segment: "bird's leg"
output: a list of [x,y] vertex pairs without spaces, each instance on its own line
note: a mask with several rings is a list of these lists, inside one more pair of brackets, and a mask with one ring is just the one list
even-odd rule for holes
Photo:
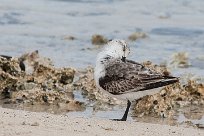
[[115,121],[126,121],[127,119],[128,114],[131,104],[131,103],[128,99],[127,104],[127,106],[124,114],[122,118],[120,119],[112,119]]

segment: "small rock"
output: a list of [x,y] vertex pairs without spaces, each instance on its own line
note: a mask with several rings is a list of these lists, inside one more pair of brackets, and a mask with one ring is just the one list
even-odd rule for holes
[[19,89],[24,90],[30,90],[37,87],[37,85],[36,84],[31,82],[29,83],[26,82],[23,84],[22,85]]
[[59,79],[62,84],[66,85],[72,83],[74,78],[75,70],[66,68],[65,70],[65,68],[60,72],[61,76],[60,79]]
[[64,35],[63,40],[75,40],[77,38],[73,36],[65,36]]
[[30,125],[32,126],[39,126],[39,123],[37,122],[35,122]]
[[92,44],[97,45],[102,45],[107,44],[108,40],[108,39],[101,35],[97,34],[96,34],[92,36]]
[[147,37],[146,33],[142,32],[135,32],[132,34],[127,38],[131,41],[134,41],[138,39],[146,38]]
[[204,129],[204,124],[196,124],[197,127],[203,129]]
[[168,65],[171,67],[173,66],[175,69],[177,67],[182,68],[186,68],[190,66],[191,65],[189,61],[189,56],[187,52],[177,52],[179,53],[174,53],[172,56],[170,61]]
[[198,87],[198,91],[203,97],[204,95],[204,85],[203,84],[199,84]]
[[53,66],[52,62],[49,58],[41,57],[39,54],[38,50],[35,51],[30,53],[23,54],[20,58],[19,56],[18,60],[22,63],[24,64],[22,65],[24,65],[26,74],[30,75],[34,73],[32,72],[34,72],[36,67],[39,65],[49,66]]
[[21,125],[27,125],[25,121],[21,123],[23,124]]
[[171,14],[166,12],[161,12],[158,17],[161,19],[167,19],[171,17]]

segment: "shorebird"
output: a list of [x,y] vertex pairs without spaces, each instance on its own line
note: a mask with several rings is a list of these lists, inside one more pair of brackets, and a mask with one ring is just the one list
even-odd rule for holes
[[[178,82],[178,78],[170,76],[166,76],[154,70],[148,68],[141,64],[131,60],[126,59],[130,52],[130,50],[127,44],[124,40],[112,40],[105,45],[101,52],[98,53],[96,60],[96,65],[94,71],[94,77],[96,84],[97,87],[102,91],[118,98],[126,99],[127,101],[127,107],[123,116],[121,119],[116,119],[114,120],[121,121],[126,121],[130,106],[131,106],[131,100],[140,98],[143,96],[151,94],[153,92],[154,88],[158,88],[164,86]],[[133,91],[135,94],[139,94],[138,96],[134,98]],[[129,97],[132,96],[133,98]]]

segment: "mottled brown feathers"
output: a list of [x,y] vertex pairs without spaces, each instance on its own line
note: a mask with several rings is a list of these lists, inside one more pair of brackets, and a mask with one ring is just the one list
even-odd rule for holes
[[122,62],[120,59],[116,59],[116,60],[109,62],[109,66],[105,69],[105,76],[100,78],[99,81],[99,85],[105,90],[112,94],[113,94],[117,95],[134,91],[136,92],[160,87],[171,84],[179,81],[178,80],[178,79],[174,77],[166,76],[162,75],[162,74],[155,71],[147,68],[141,64],[138,63],[130,60],[126,60],[126,62]]

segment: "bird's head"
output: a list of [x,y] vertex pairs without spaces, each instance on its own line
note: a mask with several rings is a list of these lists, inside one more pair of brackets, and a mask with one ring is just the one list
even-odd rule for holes
[[118,39],[109,41],[102,51],[101,54],[102,56],[100,57],[110,57],[116,59],[120,59],[125,62],[127,56],[129,55],[130,51],[129,47],[128,47],[126,42],[123,40],[116,40]]

